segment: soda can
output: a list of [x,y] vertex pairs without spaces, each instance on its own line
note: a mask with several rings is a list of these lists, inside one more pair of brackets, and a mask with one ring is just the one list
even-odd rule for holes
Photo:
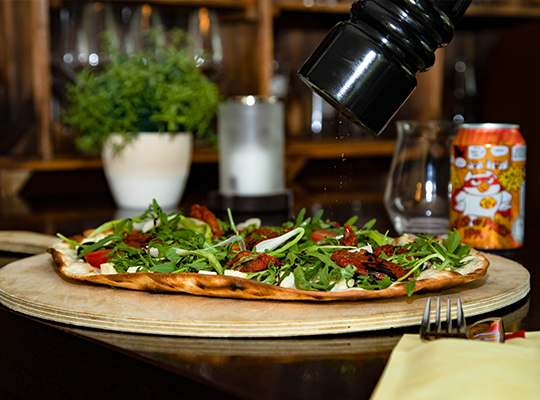
[[450,223],[451,229],[457,229],[461,236],[462,242],[479,249],[511,249],[521,247],[524,240],[526,157],[526,143],[520,132],[519,125],[485,123],[487,124],[465,124],[461,125],[452,143],[451,168],[451,190]]

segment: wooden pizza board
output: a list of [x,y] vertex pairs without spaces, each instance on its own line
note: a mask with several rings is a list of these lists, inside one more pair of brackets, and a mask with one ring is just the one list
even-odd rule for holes
[[[112,288],[68,280],[59,273],[48,254],[40,254],[10,264],[0,269],[0,302],[12,310],[43,319],[78,326],[125,332],[202,337],[277,337],[334,334],[378,330],[419,325],[427,297],[434,294],[416,294],[411,297],[350,302],[295,302],[227,299],[178,294],[160,294]],[[518,263],[498,256],[486,254],[491,264],[486,276],[474,282],[435,294],[442,296],[460,297],[463,303],[465,316],[473,316],[489,312],[512,304],[526,296],[530,288],[530,277],[528,271]]]
[[37,254],[45,252],[50,247],[56,243],[61,241],[61,239],[57,237],[45,234],[35,232],[23,231],[0,231],[0,251],[30,254]]

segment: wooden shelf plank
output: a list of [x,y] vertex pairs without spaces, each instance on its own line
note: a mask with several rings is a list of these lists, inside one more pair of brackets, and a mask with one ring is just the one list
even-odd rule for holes
[[[145,3],[169,5],[173,6],[196,7],[221,8],[222,9],[247,9],[255,6],[257,0],[150,0],[108,0],[109,2],[124,3]],[[66,0],[50,0],[50,7],[60,7]]]
[[286,150],[286,155],[290,157],[293,156],[307,157],[311,159],[352,158],[365,157],[392,156],[396,141],[371,139],[357,140],[337,139],[329,139],[320,141],[306,140],[292,140],[287,143]]
[[37,159],[17,160],[6,158],[0,158],[0,169],[24,170],[39,171],[51,171],[70,170],[93,169],[97,169],[102,167],[101,159],[81,159],[77,158],[69,159],[54,159],[45,161]]
[[330,13],[347,14],[349,13],[352,2],[340,2],[332,4],[322,5],[314,4],[310,6],[306,6],[303,1],[299,0],[288,0],[283,1],[274,3],[274,10],[288,11],[308,13]]
[[[286,146],[286,157],[304,157],[310,159],[329,159],[346,157],[347,158],[392,156],[396,141],[370,139],[364,140],[329,139],[320,141],[306,140],[288,140]],[[98,158],[62,158],[45,161],[37,159],[18,160],[2,156],[0,160],[0,169],[10,170],[52,171],[90,169],[98,169],[102,167],[102,161]],[[194,148],[191,161],[196,164],[201,163],[216,163],[219,159],[219,152],[212,147]]]
[[209,163],[217,163],[219,160],[219,154],[217,149],[213,147],[201,147],[199,148],[194,148],[192,155],[192,163],[198,164]]
[[[536,5],[520,5],[516,4],[500,5],[476,5],[473,3],[466,12],[465,17],[490,17],[513,18],[540,18],[540,4]],[[274,3],[274,8],[277,12],[284,11],[310,13],[345,14],[349,14],[352,1],[348,2],[339,2],[334,4],[306,6],[302,0],[287,0]]]
[[482,17],[486,18],[488,17],[511,18],[527,18],[533,19],[540,18],[540,3],[537,5],[499,5],[495,6],[483,5],[476,5],[472,4],[465,14],[466,17]]

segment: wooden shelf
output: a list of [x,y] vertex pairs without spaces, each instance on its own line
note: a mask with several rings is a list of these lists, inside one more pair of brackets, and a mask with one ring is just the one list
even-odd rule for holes
[[356,158],[369,157],[392,156],[395,145],[395,141],[376,139],[357,139],[338,138],[334,139],[314,140],[288,140],[286,147],[286,157],[306,157],[310,159]]
[[213,147],[201,147],[199,148],[194,148],[192,155],[192,163],[196,164],[213,163],[217,163],[219,159],[219,154],[217,149]]
[[[302,140],[287,140],[285,154],[287,158],[298,157],[309,159],[328,159],[392,156],[395,145],[395,141],[372,139],[355,139],[351,140],[340,138],[335,139],[313,140],[306,139]],[[29,159],[21,160],[5,157],[0,157],[0,169],[7,170],[52,171],[91,169],[97,169],[102,168],[102,162],[100,158],[61,158],[45,161],[37,159]],[[216,163],[220,160],[218,150],[212,147],[198,147],[193,149],[192,158],[192,163],[196,164],[207,163]]]
[[[142,3],[140,4],[147,3],[158,4],[188,7],[202,7],[228,9],[245,9],[254,7],[257,0],[150,0],[107,0],[107,2],[118,3]],[[50,0],[51,8],[60,7],[67,0]]]
[[0,158],[0,169],[11,170],[49,171],[73,170],[90,169],[97,169],[102,167],[101,159],[95,158],[76,158],[54,159],[46,161],[37,159],[17,160],[6,158]]
[[[339,138],[340,139],[308,140],[288,140],[285,147],[286,171],[286,180],[288,184],[292,183],[296,177],[306,166],[312,160],[335,159],[348,159],[370,157],[390,157],[393,153],[395,141],[372,139],[355,139]],[[0,181],[2,188],[2,197],[6,198],[20,191],[34,172],[53,171],[66,171],[92,169],[99,169],[103,166],[100,158],[60,158],[46,161],[35,159],[18,160],[2,157],[0,161]],[[195,148],[192,154],[192,164],[218,163],[219,159],[219,153],[214,147]]]
[[395,141],[375,139],[359,139],[337,138],[336,139],[310,140],[289,140],[286,145],[286,182],[287,186],[291,186],[295,179],[311,160],[346,159],[373,157],[388,157],[392,155],[395,147]]
[[[537,5],[504,4],[498,5],[477,5],[473,2],[467,11],[464,17],[478,17],[523,18],[540,18],[540,3]],[[314,4],[310,6],[306,6],[302,0],[284,0],[275,2],[273,6],[277,14],[282,11],[310,13],[345,14],[349,14],[352,2],[339,2],[334,4],[320,5]]]
[[286,0],[275,2],[273,6],[276,11],[287,11],[307,13],[322,13],[347,14],[349,13],[352,2],[339,2],[334,4],[320,5],[314,4],[311,6],[306,6],[303,1],[293,0],[288,1]]
[[466,12],[465,17],[477,17],[488,18],[492,17],[507,18],[524,18],[533,19],[540,18],[540,2],[537,6],[531,5],[476,5],[473,3]]

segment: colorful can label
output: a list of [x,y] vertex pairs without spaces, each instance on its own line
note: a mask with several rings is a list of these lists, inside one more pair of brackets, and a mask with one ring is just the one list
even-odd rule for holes
[[509,249],[521,247],[524,241],[526,154],[526,144],[517,125],[499,124],[463,124],[460,128],[452,144],[451,171],[451,189],[450,224],[452,229],[456,228],[460,234],[463,242],[479,249]]

